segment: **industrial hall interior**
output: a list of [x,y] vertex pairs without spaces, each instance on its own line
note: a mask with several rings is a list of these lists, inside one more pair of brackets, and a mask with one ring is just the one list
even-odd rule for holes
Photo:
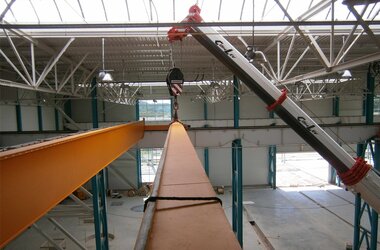
[[86,250],[162,249],[227,250],[241,249],[286,250],[339,250],[380,249],[378,213],[380,204],[380,0],[0,0],[0,250]]

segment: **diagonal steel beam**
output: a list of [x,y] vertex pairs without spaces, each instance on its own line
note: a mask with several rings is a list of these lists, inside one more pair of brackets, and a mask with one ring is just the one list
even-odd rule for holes
[[20,55],[10,36],[8,35],[8,31],[4,29],[3,30],[4,32],[10,45],[11,45],[12,49],[18,60],[24,72],[27,79],[29,80],[31,86],[33,82],[31,77]]
[[[350,43],[353,44],[354,44],[354,42],[352,43],[351,42],[352,39],[355,34],[356,31],[359,24],[355,24],[352,28],[347,38],[344,42],[335,59],[333,63],[333,66],[337,65],[344,57],[346,53],[347,53],[349,49],[346,50],[347,47]],[[363,9],[361,13],[363,15],[367,9],[368,7],[368,5],[366,5]],[[363,31],[359,34],[358,34],[356,38],[360,37],[363,33]]]
[[375,61],[380,60],[380,52],[378,52],[369,55],[352,60],[345,62],[335,66],[331,67],[329,71],[328,71],[324,69],[318,70],[305,74],[301,75],[282,81],[280,81],[280,84],[289,84],[308,79],[312,78],[319,77],[333,73],[365,64]]
[[[316,14],[319,13],[325,9],[331,4],[331,0],[322,0],[322,1],[316,4],[316,5],[309,9],[303,14],[296,19],[298,21],[305,21],[307,20]],[[293,27],[294,26],[289,26],[280,32],[280,35],[277,36],[270,45],[265,48],[263,52],[267,52],[275,46],[276,46],[278,40],[280,40],[284,39],[287,35],[287,33],[291,31]],[[333,0],[334,2],[337,0]]]
[[[14,87],[17,88],[29,90],[42,92],[49,93],[57,94],[55,90],[41,87],[35,88],[34,86],[28,85],[22,83],[10,81],[5,79],[0,79],[0,86]],[[64,95],[76,97],[84,97],[80,95],[62,91],[58,94]],[[1,49],[0,52],[1,54]]]
[[291,42],[288,48],[287,54],[283,64],[281,72],[279,77],[280,81],[282,79],[287,66],[287,64],[289,60],[291,53],[293,50],[294,43],[296,36],[296,34],[294,34],[292,38]]
[[2,21],[7,13],[9,9],[10,11],[11,7],[16,0],[11,0],[7,5],[6,7],[0,15],[0,21]]
[[348,8],[355,17],[360,24],[363,28],[367,34],[373,41],[380,50],[380,42],[376,37],[371,29],[364,20],[363,21],[362,15],[360,15],[352,5],[348,5]]
[[[305,35],[298,25],[293,25],[293,26],[298,33],[303,39],[310,47],[314,54],[320,62],[325,68],[328,68],[330,65],[326,57],[314,39],[311,39],[311,35],[309,35],[309,37]],[[289,20],[289,21],[294,22],[294,21],[279,0],[274,0],[280,8],[284,13]]]
[[31,86],[31,82],[28,81],[25,77],[18,69],[8,57],[3,51],[3,50],[0,49],[0,53],[16,72],[23,80],[23,81],[28,84],[27,85]]
[[304,57],[309,50],[311,48],[308,46],[299,57],[296,62],[295,62],[291,68],[288,72],[283,79],[284,80],[288,78],[289,76],[297,66],[299,63]]
[[57,90],[58,92],[61,91],[64,86],[74,74],[77,70],[79,67],[87,57],[90,54],[88,53],[87,52],[77,64],[71,72],[67,77],[60,85]]
[[36,83],[36,87],[38,87],[42,82],[50,71],[58,61],[69,46],[75,39],[76,38],[70,38],[66,44],[58,54],[53,60],[50,64],[46,65],[45,69],[44,70],[41,74],[41,75]]

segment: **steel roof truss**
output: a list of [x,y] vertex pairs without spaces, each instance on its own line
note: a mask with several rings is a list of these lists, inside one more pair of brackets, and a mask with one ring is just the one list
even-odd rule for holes
[[70,38],[66,44],[58,54],[57,56],[51,58],[53,59],[52,62],[47,64],[44,70],[41,74],[41,75],[38,80],[35,86],[38,87],[42,82],[50,71],[59,60],[63,54],[69,46],[75,39],[76,38]]

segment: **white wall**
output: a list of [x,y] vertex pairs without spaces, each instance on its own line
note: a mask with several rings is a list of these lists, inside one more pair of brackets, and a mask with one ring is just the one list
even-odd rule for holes
[[38,126],[38,117],[37,106],[21,106],[21,110],[22,126],[22,130],[25,131],[38,131],[39,127]]
[[54,130],[56,129],[55,124],[55,112],[54,107],[44,106],[41,107],[42,111],[42,125],[44,131]]
[[[243,143],[243,150],[242,154],[243,158],[243,185],[267,185],[268,169],[268,149],[263,147],[245,148]],[[227,186],[231,186],[232,170],[232,148],[214,148],[209,150],[209,177],[212,185],[216,186],[223,185]]]
[[[135,106],[125,105],[98,101],[98,122],[110,122],[131,121],[135,121]],[[83,123],[92,122],[92,105],[91,100],[72,100],[71,107],[72,118],[75,122],[79,123]]]
[[136,117],[135,106],[119,104],[107,102],[105,102],[105,122],[117,122],[124,121],[122,122],[135,121]]
[[16,106],[14,105],[0,105],[0,131],[17,131],[17,123],[16,110]]
[[267,111],[265,103],[258,97],[256,96],[242,96],[240,102],[240,119],[259,118],[268,118],[269,116],[269,112]]
[[226,100],[216,103],[208,103],[208,119],[233,119],[233,102],[231,101]]
[[203,120],[204,118],[204,103],[201,101],[192,102],[190,97],[186,96],[179,96],[178,99],[179,106],[178,115],[181,120]]
[[363,102],[362,98],[358,97],[352,97],[348,96],[346,97],[340,97],[340,116],[361,116],[363,111]]
[[304,101],[298,104],[309,116],[314,117],[321,117],[332,116],[333,106],[332,102],[333,98],[327,98],[329,99]]

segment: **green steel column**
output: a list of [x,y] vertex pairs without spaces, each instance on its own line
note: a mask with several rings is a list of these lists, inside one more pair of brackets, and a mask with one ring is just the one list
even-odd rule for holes
[[38,127],[39,131],[43,131],[43,123],[42,112],[42,108],[39,104],[37,107],[38,123]]
[[[141,149],[137,148],[136,151],[136,175],[137,187],[140,188],[141,188],[142,184],[141,167]],[[136,111],[135,114],[136,120],[137,122],[140,118],[139,104],[139,100],[136,101],[135,110]]]
[[274,189],[276,189],[276,145],[270,145],[268,148],[268,158],[269,164],[268,181],[268,185],[269,185]]
[[[107,217],[106,192],[106,183],[104,170],[102,170],[91,179],[93,196],[93,206],[94,220],[95,232],[96,250],[109,250],[108,234]],[[92,92],[91,94],[92,98],[92,116],[93,128],[99,128],[98,119],[97,92],[97,86],[96,77],[94,77],[91,82]]]
[[243,200],[242,187],[243,189],[242,170],[242,145],[240,139],[237,139],[232,142],[232,226],[236,236],[242,248],[243,246]]
[[[361,209],[362,205],[361,202],[361,198],[360,193],[356,193],[358,194],[355,194],[355,205],[354,224],[354,233],[353,246],[353,250],[359,250],[360,248],[360,241],[361,213]],[[357,156],[360,157],[364,157],[365,149],[365,144],[363,144],[359,143],[361,144],[357,144]]]
[[361,205],[361,198],[360,193],[355,195],[355,207],[354,226],[354,233],[353,246],[353,250],[359,250],[360,248],[360,243],[359,245],[360,237],[360,223],[361,215],[360,217]]
[[[209,149],[210,148],[206,147],[204,149],[204,168],[207,175],[208,177],[209,175]],[[203,104],[204,114],[204,120],[207,121],[208,119],[208,106],[206,101],[205,100]],[[207,125],[206,123],[204,127],[208,127],[208,123]]]
[[333,113],[332,111],[333,116],[338,117],[339,117],[339,108],[340,110],[339,105],[340,100],[339,96],[334,96],[333,101]]
[[[91,98],[92,104],[92,120],[93,128],[98,128],[99,126],[98,113],[97,96],[97,84],[95,76],[92,80],[91,85],[92,90],[91,94],[92,100]],[[71,102],[67,104],[67,107],[69,104],[71,110]],[[65,107],[66,108],[66,104]],[[71,113],[71,111],[69,112]],[[69,115],[68,113],[67,115]],[[66,110],[65,111],[66,113]]]
[[234,128],[238,128],[239,126],[239,116],[240,112],[239,101],[240,100],[239,93],[239,81],[237,77],[235,75],[233,78],[234,93],[233,104],[234,110]]
[[208,120],[208,108],[207,101],[204,101],[203,105],[204,113],[204,120]]
[[17,128],[17,132],[21,132],[22,130],[22,122],[21,107],[19,103],[17,103],[16,108],[16,114]]
[[69,99],[65,102],[64,106],[64,110],[65,114],[71,118],[72,118],[72,104],[71,99]]
[[60,128],[59,123],[59,113],[57,109],[55,107],[54,109],[55,124],[55,128],[57,132]]
[[139,100],[136,101],[135,110],[135,114],[136,120],[137,122],[140,118],[140,116],[139,111],[140,113],[139,108]]
[[375,78],[371,72],[370,68],[372,67],[370,66],[367,73],[367,86],[366,103],[365,108],[366,124],[373,124],[374,102],[374,98],[375,84]]
[[207,148],[204,148],[204,168],[207,175],[208,177],[209,175],[209,148],[205,147]]
[[137,176],[137,187],[140,188],[141,188],[142,184],[141,167],[141,151],[140,149],[136,149],[136,162],[137,174],[136,178]]
[[[372,207],[372,211],[371,230],[371,240],[370,247],[371,245],[371,250],[375,250],[377,249],[378,231],[378,213]],[[377,138],[375,141],[373,156],[373,158],[374,166],[373,166],[376,170],[380,170],[380,142]]]

